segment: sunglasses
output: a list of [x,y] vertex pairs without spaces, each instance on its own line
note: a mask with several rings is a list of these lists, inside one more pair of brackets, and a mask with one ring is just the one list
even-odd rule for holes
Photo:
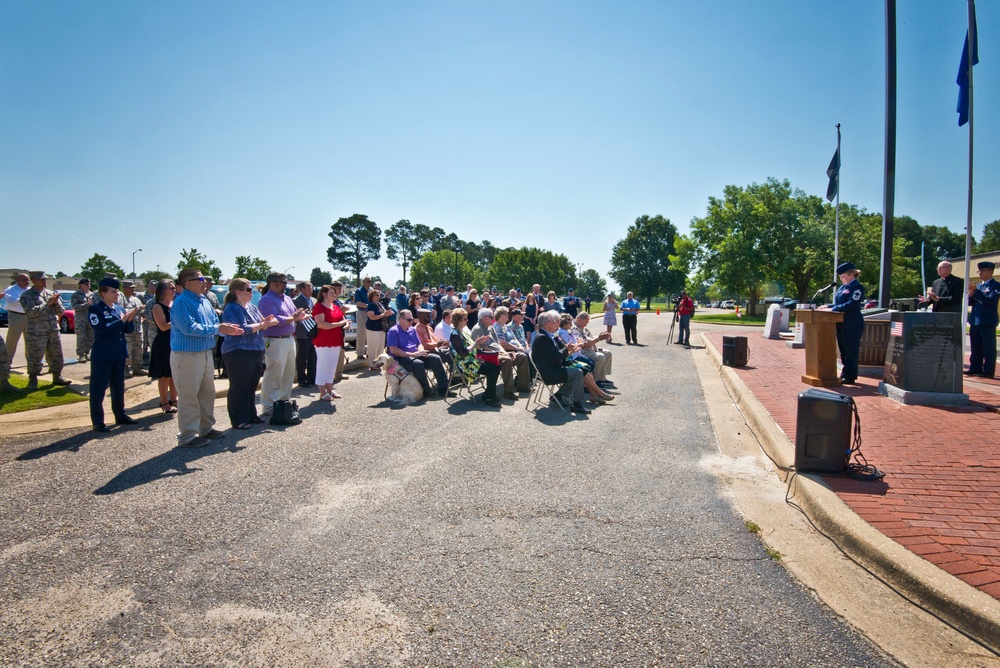
[[253,289],[249,287],[245,288],[239,289],[240,292],[252,293],[253,291]]
[[187,282],[196,281],[200,282],[204,282],[207,280],[206,277],[202,276],[200,277],[193,278],[187,279],[186,283]]

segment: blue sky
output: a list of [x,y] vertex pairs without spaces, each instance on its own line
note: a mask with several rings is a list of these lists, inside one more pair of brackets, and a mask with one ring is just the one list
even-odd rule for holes
[[[384,229],[401,218],[454,232],[463,239],[551,249],[607,276],[611,248],[640,214],[664,214],[683,232],[722,188],[778,177],[811,194],[825,195],[827,165],[836,146],[836,122],[843,126],[842,200],[881,212],[884,129],[884,5],[876,0],[798,1],[514,2],[56,2],[6,0],[0,7],[0,221],[4,233],[0,264],[74,273],[96,251],[129,269],[135,248],[137,270],[175,268],[181,248],[198,247],[231,275],[236,255],[256,255],[299,276],[326,264],[329,226],[340,217],[364,212]],[[957,126],[955,79],[967,22],[965,0],[906,0],[898,6],[898,130],[896,213],[964,232],[967,188],[967,130]],[[992,47],[1000,18],[1000,1],[978,1],[981,63],[975,68],[976,194],[974,232],[1000,216],[997,54]],[[402,272],[385,255],[368,269],[393,282]]]

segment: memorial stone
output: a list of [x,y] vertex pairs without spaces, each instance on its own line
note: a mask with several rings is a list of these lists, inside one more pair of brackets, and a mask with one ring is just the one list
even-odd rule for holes
[[892,312],[884,372],[884,381],[880,389],[889,396],[903,403],[953,405],[968,403],[968,397],[963,392],[963,343],[960,314],[923,312]]

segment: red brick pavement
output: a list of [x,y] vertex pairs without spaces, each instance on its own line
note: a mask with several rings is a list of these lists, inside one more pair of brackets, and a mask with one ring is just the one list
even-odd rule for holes
[[[887,474],[881,482],[865,482],[837,476],[824,476],[824,480],[856,513],[881,532],[923,558],[995,598],[1000,598],[1000,444],[993,430],[1000,430],[1000,382],[982,379],[966,381],[965,390],[972,403],[964,407],[903,406],[878,394],[879,378],[860,377],[858,386],[822,388],[853,397],[859,412],[862,436],[862,452],[868,461]],[[783,341],[765,339],[757,332],[746,332],[751,350],[747,367],[734,369],[790,440],[795,441],[798,393],[811,387],[800,381],[805,369],[804,350],[788,348]],[[711,345],[721,352],[723,332],[706,332]]]

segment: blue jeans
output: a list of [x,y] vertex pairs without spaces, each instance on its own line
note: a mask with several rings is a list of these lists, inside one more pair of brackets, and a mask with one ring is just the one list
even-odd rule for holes
[[679,324],[680,322],[678,337],[678,343],[688,345],[690,337],[690,325],[691,315],[679,315]]

